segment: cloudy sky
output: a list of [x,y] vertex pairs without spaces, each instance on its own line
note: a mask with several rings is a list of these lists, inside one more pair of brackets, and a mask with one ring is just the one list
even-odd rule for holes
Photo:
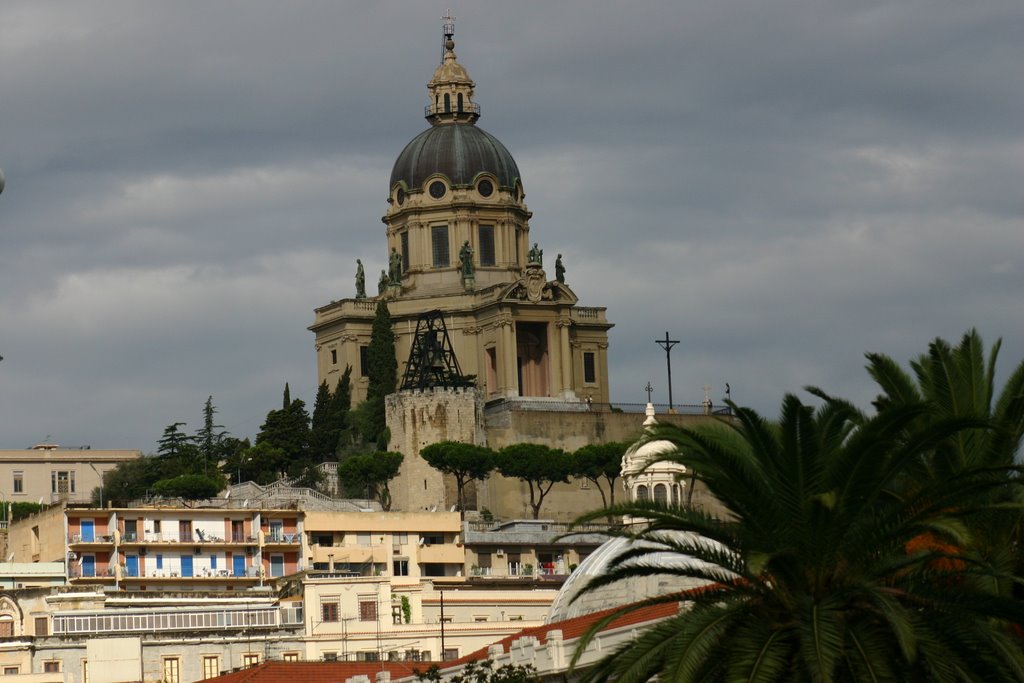
[[[852,2],[730,0],[621,3],[572,1],[455,5],[457,53],[477,84],[483,127],[503,141],[518,161],[533,216],[531,235],[550,255],[561,251],[581,304],[608,308],[613,401],[642,402],[647,381],[666,402],[665,354],[653,341],[667,332],[681,341],[672,353],[674,401],[698,404],[708,383],[717,402],[729,381],[735,399],[774,416],[783,394],[813,383],[866,406],[874,393],[863,369],[864,351],[883,351],[904,362],[937,336],[954,339],[975,325],[989,343],[1003,337],[1003,372],[1024,357],[1024,10],[1021,1],[915,0]],[[316,382],[311,324],[315,307],[352,295],[355,258],[376,273],[386,260],[382,223],[391,165],[406,142],[425,127],[426,84],[440,56],[440,16],[448,6],[419,2],[143,2],[3,0],[0,13],[0,165],[7,177],[0,213],[0,448],[22,448],[48,438],[63,445],[152,450],[165,425],[182,420],[197,428],[204,400],[212,394],[222,423],[236,436],[253,436],[285,384],[311,404]]]

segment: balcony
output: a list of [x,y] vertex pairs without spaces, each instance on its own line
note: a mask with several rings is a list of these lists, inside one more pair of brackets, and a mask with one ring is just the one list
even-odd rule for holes
[[288,533],[282,532],[266,532],[264,538],[264,546],[294,546],[301,545],[302,541],[302,536],[301,532],[292,532]]
[[440,544],[438,545],[426,545],[419,548],[417,552],[418,562],[435,563],[465,564],[465,553],[463,548],[452,544]]

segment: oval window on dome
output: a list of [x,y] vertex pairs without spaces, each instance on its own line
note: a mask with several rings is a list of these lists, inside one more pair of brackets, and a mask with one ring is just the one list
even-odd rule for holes
[[403,205],[406,197],[405,192],[403,188],[399,188],[396,193],[396,199],[399,205]]
[[436,199],[439,199],[445,196],[446,192],[446,188],[445,184],[441,181],[435,181],[430,184],[429,188],[429,192],[432,197]]
[[493,185],[491,181],[487,179],[483,179],[477,184],[477,189],[479,193],[482,197],[490,197],[493,193],[494,189]]

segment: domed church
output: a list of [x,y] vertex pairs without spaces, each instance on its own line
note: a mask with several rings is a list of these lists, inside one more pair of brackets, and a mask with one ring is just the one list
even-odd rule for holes
[[391,172],[384,222],[388,268],[379,275],[364,273],[359,262],[355,295],[316,309],[314,325],[319,379],[332,388],[350,364],[354,404],[366,397],[367,350],[377,301],[386,299],[394,323],[400,384],[406,372],[418,325],[433,313],[432,332],[437,339],[446,332],[449,352],[462,376],[472,375],[484,400],[534,400],[577,404],[608,401],[607,334],[610,327],[604,308],[578,306],[578,297],[567,283],[561,254],[544,253],[544,241],[531,236],[523,181],[514,157],[496,137],[477,126],[482,110],[475,97],[475,84],[456,56],[453,25],[449,19],[444,28],[443,57],[427,86],[429,99],[424,112],[430,127],[411,140],[399,154]]

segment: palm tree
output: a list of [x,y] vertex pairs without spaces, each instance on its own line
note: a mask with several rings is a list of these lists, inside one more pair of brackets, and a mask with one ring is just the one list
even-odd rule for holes
[[[869,352],[867,370],[883,392],[874,401],[879,412],[893,407],[928,402],[930,410],[919,418],[919,424],[950,418],[978,418],[990,422],[995,429],[964,429],[913,464],[902,484],[903,492],[912,491],[928,482],[958,478],[965,469],[990,467],[997,476],[1010,476],[1024,435],[1024,360],[1014,368],[1001,392],[996,396],[996,363],[1001,345],[1001,339],[992,346],[986,361],[983,341],[977,331],[972,328],[955,347],[939,337],[931,342],[926,353],[911,361],[912,377],[887,355]],[[985,561],[1018,573],[1024,570],[1024,517],[1019,506],[1021,500],[1018,489],[1008,486],[994,489],[985,514],[975,515],[971,521],[973,540],[971,548]],[[1002,591],[1012,591],[1012,585],[1003,583]]]
[[[591,682],[643,683],[653,677],[673,681],[1024,681],[1024,655],[1012,627],[1024,623],[1024,604],[990,591],[985,581],[995,570],[958,552],[971,539],[964,519],[974,512],[978,500],[1007,481],[995,482],[988,469],[964,468],[956,480],[938,479],[904,497],[894,495],[896,482],[925,454],[967,430],[986,430],[983,421],[960,419],[922,421],[928,406],[900,404],[869,418],[847,403],[833,398],[816,410],[789,394],[783,401],[779,421],[769,423],[750,409],[733,406],[736,420],[686,429],[660,424],[646,438],[672,441],[677,452],[661,457],[690,467],[729,513],[721,519],[699,510],[649,501],[626,503],[586,515],[580,522],[611,514],[646,520],[642,526],[620,532],[636,541],[612,561],[609,572],[588,584],[589,590],[637,575],[666,574],[706,580],[704,588],[684,594],[662,595],[620,608],[593,626],[576,651],[580,654],[596,633],[621,614],[654,603],[683,602],[680,613],[648,629],[583,674]],[[932,543],[912,545],[926,535]],[[665,561],[674,555],[691,561]]]

